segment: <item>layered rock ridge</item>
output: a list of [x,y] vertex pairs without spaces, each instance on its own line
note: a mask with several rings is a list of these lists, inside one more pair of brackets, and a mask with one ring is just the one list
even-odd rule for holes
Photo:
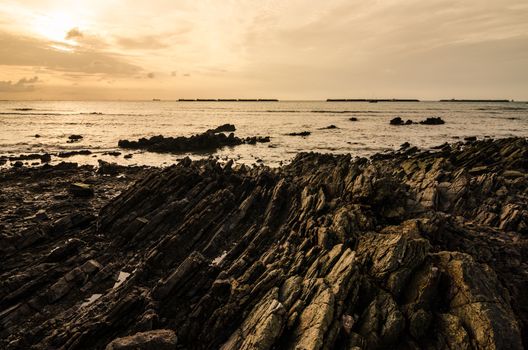
[[112,348],[146,339],[169,348],[200,349],[522,349],[527,346],[528,304],[527,285],[528,181],[528,141],[519,138],[448,145],[436,152],[421,152],[411,149],[372,159],[302,153],[290,164],[278,169],[224,165],[211,160],[189,161],[161,170],[154,170],[100,210],[96,223],[73,236],[66,230],[62,233],[65,245],[77,238],[76,249],[64,249],[60,256],[37,245],[28,247],[36,258],[20,272],[15,265],[0,270],[0,346],[6,348]]

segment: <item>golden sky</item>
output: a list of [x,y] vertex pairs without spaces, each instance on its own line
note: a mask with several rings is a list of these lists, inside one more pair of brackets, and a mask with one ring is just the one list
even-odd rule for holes
[[343,97],[354,98],[493,98],[528,99],[528,2],[524,0],[324,0],[148,0],[1,0],[0,5],[0,99],[118,99],[237,98],[323,99]]

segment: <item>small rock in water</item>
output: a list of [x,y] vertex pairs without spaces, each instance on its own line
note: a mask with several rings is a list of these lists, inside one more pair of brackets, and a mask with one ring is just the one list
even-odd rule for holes
[[121,155],[121,152],[115,151],[109,151],[111,152],[106,152],[102,154],[104,155],[117,156]]
[[83,136],[82,135],[74,134],[72,136],[71,134],[68,138],[70,139],[68,140],[77,141],[83,139]]
[[293,132],[286,135],[291,136],[300,136],[305,137],[311,135],[311,132],[307,131],[303,131],[301,132]]
[[321,130],[330,129],[337,129],[339,128],[335,125],[329,125],[329,126],[321,128]]
[[401,117],[396,117],[390,120],[390,125],[404,125],[404,122]]
[[422,121],[420,121],[420,124],[425,125],[440,125],[445,124],[445,121],[439,117],[429,117]]

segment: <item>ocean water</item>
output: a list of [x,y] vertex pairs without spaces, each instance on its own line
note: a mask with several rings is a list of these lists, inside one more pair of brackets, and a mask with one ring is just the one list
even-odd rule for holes
[[[439,102],[391,103],[299,101],[269,102],[182,102],[160,101],[116,101],[112,102],[0,101],[0,155],[10,155],[90,149],[94,154],[86,156],[76,156],[65,160],[88,164],[96,164],[99,159],[130,165],[170,165],[187,155],[194,159],[211,156],[208,154],[157,154],[141,151],[118,150],[117,144],[120,139],[134,140],[161,134],[165,136],[189,136],[226,123],[234,124],[238,130],[234,133],[239,137],[254,136],[271,136],[271,143],[223,148],[212,155],[223,159],[230,158],[240,163],[253,164],[257,162],[272,166],[291,160],[298,152],[309,151],[328,153],[349,153],[355,156],[366,156],[398,148],[405,141],[421,148],[429,148],[447,142],[453,142],[469,136],[500,138],[514,136],[528,137],[528,104],[520,102],[502,103],[443,103]],[[423,125],[391,126],[388,121],[397,116],[417,122],[434,116],[443,118],[447,124],[434,126]],[[67,143],[70,134],[79,134],[84,137],[80,142]],[[310,131],[311,135],[307,137],[293,137],[286,134],[301,131]],[[122,155],[116,157],[102,154],[114,150],[122,151]],[[132,159],[124,159],[123,155],[133,153]],[[338,129],[321,129],[334,124]],[[354,116],[358,121],[349,121]],[[54,158],[55,162],[62,160]]]

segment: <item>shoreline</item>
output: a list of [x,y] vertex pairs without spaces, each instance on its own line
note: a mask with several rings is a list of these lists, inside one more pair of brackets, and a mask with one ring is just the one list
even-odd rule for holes
[[520,348],[527,342],[526,286],[528,215],[527,191],[528,143],[526,137],[445,144],[433,152],[410,147],[368,158],[301,152],[290,164],[280,167],[233,165],[232,161],[223,164],[211,159],[192,161],[187,158],[170,167],[130,167],[101,163],[101,169],[70,164],[1,170],[0,248],[3,259],[0,278],[0,348],[37,347],[103,348],[114,339],[159,329],[175,332],[178,344],[186,348],[238,348],[266,344],[284,347],[316,348],[319,341],[336,346],[453,346],[457,344]]

